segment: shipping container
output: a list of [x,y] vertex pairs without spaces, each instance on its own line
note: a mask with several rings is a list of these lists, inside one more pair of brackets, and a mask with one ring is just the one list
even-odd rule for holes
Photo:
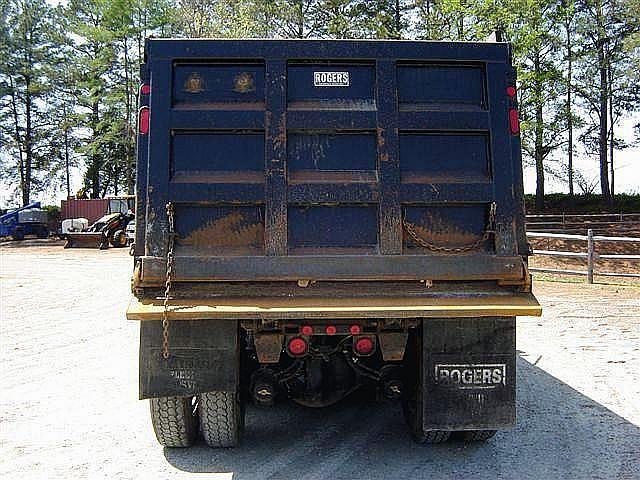
[[61,220],[80,218],[86,218],[89,224],[93,224],[96,220],[105,215],[108,207],[108,199],[79,199],[69,198],[66,200],[61,200]]
[[515,71],[509,44],[400,41],[190,40],[147,40],[141,73],[137,177],[137,206],[133,297],[126,316],[141,321],[140,358],[140,397],[151,399],[152,420],[158,440],[166,446],[188,446],[200,431],[210,446],[233,446],[239,441],[245,401],[269,405],[287,397],[305,406],[328,407],[360,387],[402,404],[409,429],[417,441],[435,443],[454,435],[469,440],[484,440],[515,423],[515,316],[540,314],[540,307],[532,295],[528,271]]

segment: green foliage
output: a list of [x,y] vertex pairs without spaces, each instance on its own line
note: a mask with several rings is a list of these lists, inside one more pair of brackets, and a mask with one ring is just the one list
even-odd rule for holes
[[620,213],[637,213],[640,209],[640,194],[619,194],[615,195],[612,202],[604,201],[600,195],[592,194],[570,195],[558,193],[546,195],[544,201],[545,206],[542,210],[535,207],[535,195],[525,195],[525,207],[527,214],[552,214],[556,213],[579,214]]
[[[143,58],[145,37],[300,38],[365,38],[481,41],[495,37],[513,43],[514,63],[519,72],[518,86],[524,160],[536,166],[539,202],[543,199],[545,177],[569,178],[585,191],[593,187],[564,162],[566,150],[577,151],[572,141],[574,129],[585,154],[594,156],[604,170],[599,182],[608,181],[614,149],[625,147],[616,132],[622,118],[638,108],[640,59],[640,0],[152,0],[69,0],[54,8],[44,0],[0,0],[0,179],[15,185],[24,202],[36,191],[60,185],[71,193],[70,171],[80,166],[84,173],[84,188],[94,197],[134,190],[136,96],[140,81],[138,67]],[[568,74],[569,60],[573,70]]]
[[55,157],[52,153],[51,140],[55,131],[53,112],[49,101],[55,93],[51,73],[55,68],[58,45],[55,33],[56,13],[44,0],[25,0],[21,1],[5,0],[1,6],[3,19],[0,36],[0,143],[2,147],[0,176],[4,180],[13,180],[16,195],[24,205],[29,203],[33,194],[47,188],[50,182],[49,171],[55,167]]

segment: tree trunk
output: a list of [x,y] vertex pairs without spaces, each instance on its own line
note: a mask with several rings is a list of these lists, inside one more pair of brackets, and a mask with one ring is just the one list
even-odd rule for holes
[[566,103],[567,117],[568,139],[568,173],[569,193],[572,198],[574,195],[574,180],[573,157],[573,129],[572,106],[572,72],[573,60],[571,32],[571,14],[568,14],[566,18],[565,29],[566,27],[566,51],[568,63],[567,68],[567,92]]
[[599,75],[599,134],[599,155],[600,177],[601,191],[602,195],[605,200],[611,200],[611,194],[609,185],[608,162],[608,153],[607,149],[608,143],[608,92],[607,64],[606,45],[606,32],[604,32],[604,22],[602,8],[602,2],[599,1],[597,7],[598,37],[597,44]]
[[296,38],[300,38],[300,39],[304,38],[304,11],[303,0],[298,0],[296,3],[297,10],[296,15],[297,13],[297,27]]
[[65,169],[65,176],[66,184],[67,198],[71,197],[70,178],[70,161],[69,148],[70,150],[69,142],[68,127],[69,129],[67,116],[66,103],[63,103],[63,110],[64,126],[63,131],[64,147]]
[[126,100],[125,109],[125,113],[126,121],[124,126],[125,158],[125,175],[127,186],[127,194],[134,194],[134,168],[135,164],[133,156],[133,146],[132,117],[132,107],[133,99],[131,98],[130,71],[128,55],[129,51],[127,38],[124,38],[124,62],[125,84],[125,96]]
[[614,127],[613,104],[613,77],[610,63],[609,62],[608,71],[608,77],[609,99],[608,112],[610,125],[609,130],[610,130],[609,147],[609,162],[611,174],[610,192],[613,199],[615,192],[615,179],[614,156]]
[[20,178],[20,191],[22,192],[25,181],[25,164],[23,154],[22,141],[20,133],[20,126],[17,103],[16,88],[13,79],[13,77],[9,76],[10,89],[11,93],[11,106],[14,125],[15,142],[18,153],[18,167]]
[[[90,158],[90,164],[87,173],[91,189],[91,198],[100,198],[100,158],[99,154],[91,153]],[[92,106],[92,118],[91,122],[92,134],[92,142],[95,142],[98,138],[99,108],[99,104],[97,100],[94,100]]]
[[394,24],[395,30],[395,38],[400,39],[402,38],[401,33],[401,25],[400,4],[400,0],[396,0],[395,3],[394,21],[395,25]]
[[33,152],[32,148],[33,146],[32,109],[32,100],[30,88],[31,86],[31,79],[29,76],[25,76],[25,118],[26,122],[24,136],[24,147],[25,153],[24,172],[24,181],[22,185],[22,195],[23,207],[30,203],[31,184],[32,178]]
[[543,139],[544,129],[542,89],[543,87],[540,78],[541,61],[540,60],[540,52],[536,50],[534,60],[534,76],[535,74],[534,87],[535,117],[535,135],[534,154],[536,170],[536,208],[540,210],[544,207],[545,183],[545,175],[543,162],[544,158],[543,149]]

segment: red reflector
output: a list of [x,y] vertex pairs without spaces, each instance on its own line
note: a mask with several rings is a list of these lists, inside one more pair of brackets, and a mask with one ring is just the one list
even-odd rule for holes
[[335,326],[329,325],[331,326],[327,326],[325,331],[327,335],[332,335],[336,334],[337,330]]
[[288,347],[289,352],[293,355],[301,355],[305,353],[307,349],[307,344],[305,340],[301,338],[297,337],[290,340]]
[[355,352],[359,355],[365,355],[363,356],[369,355],[373,352],[374,348],[374,344],[372,340],[368,337],[364,337],[359,339],[355,343],[354,348]]
[[350,326],[349,330],[352,335],[356,335],[360,334],[361,330],[361,329],[359,325],[358,325],[355,324]]
[[151,91],[150,85],[146,84],[142,84],[140,88],[140,93],[143,95],[149,95]]
[[139,124],[139,133],[143,135],[149,133],[150,117],[150,111],[148,107],[142,107],[139,111],[138,126]]
[[508,86],[506,90],[508,96],[513,98],[516,94],[516,88],[512,86]]
[[302,326],[301,331],[302,334],[308,336],[312,335],[313,333],[313,327],[310,325],[304,325],[306,326]]
[[509,111],[509,120],[511,133],[515,135],[519,134],[520,130],[519,118],[518,117],[518,112],[516,109],[512,108]]

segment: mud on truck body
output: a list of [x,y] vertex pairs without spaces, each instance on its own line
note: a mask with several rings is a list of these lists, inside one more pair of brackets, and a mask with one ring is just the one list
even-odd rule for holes
[[167,447],[190,446],[200,432],[213,448],[237,445],[247,401],[266,406],[285,398],[310,407],[329,407],[359,388],[401,403],[410,432],[418,442],[438,443],[454,435],[467,440],[482,440],[514,424],[516,380],[515,316],[541,314],[531,290],[524,225],[522,174],[514,72],[508,44],[399,41],[183,40],[149,39],[141,75],[138,145],[135,262],[128,318],[140,321],[140,398],[150,399],[152,423],[159,442]]

